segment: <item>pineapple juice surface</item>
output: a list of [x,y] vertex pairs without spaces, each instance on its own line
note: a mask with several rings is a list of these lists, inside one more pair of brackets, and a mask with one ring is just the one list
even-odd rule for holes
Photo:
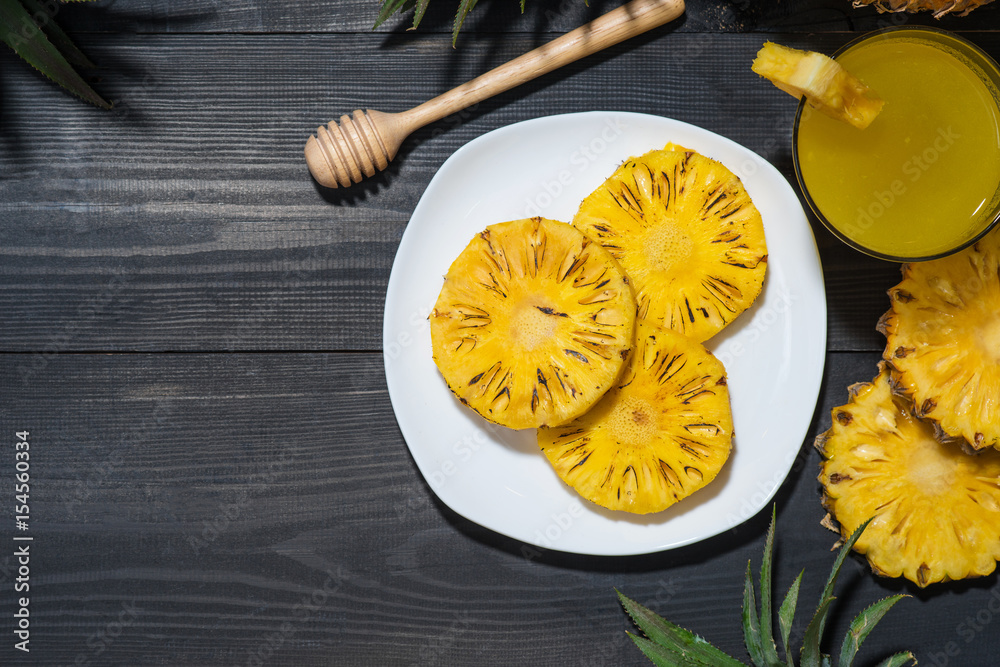
[[882,111],[867,129],[861,130],[801,105],[795,131],[796,172],[809,203],[833,232],[862,251],[887,259],[910,260],[942,256],[974,241],[995,221],[1000,207],[1000,72],[989,58],[956,36],[941,31],[921,28],[903,28],[866,38],[842,51],[835,59],[886,101]]

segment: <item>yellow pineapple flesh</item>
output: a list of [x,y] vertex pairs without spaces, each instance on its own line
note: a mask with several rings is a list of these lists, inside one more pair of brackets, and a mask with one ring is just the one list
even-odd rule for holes
[[811,106],[832,117],[849,123],[860,129],[868,127],[882,109],[884,102],[878,95],[833,59],[819,52],[799,50],[767,41],[758,53],[751,67],[754,72],[770,80],[775,86],[799,99],[804,97]]
[[625,274],[607,251],[567,223],[536,218],[494,224],[475,237],[450,267],[430,318],[433,357],[451,390],[462,402],[490,421],[516,429],[561,424],[585,412],[611,387],[620,372],[632,344],[636,305]]
[[681,332],[701,342],[713,336],[752,304],[761,291],[767,265],[767,251],[762,218],[738,177],[722,164],[692,151],[656,150],[627,161],[582,202],[572,224],[609,250],[627,272],[636,295],[640,319]]
[[725,370],[721,363],[699,343],[684,335],[639,321],[636,328],[636,345],[621,379],[592,410],[562,427],[538,429],[538,443],[561,479],[590,501],[607,508],[641,514],[660,512],[713,481],[730,454],[733,426]]
[[891,577],[904,577],[923,587],[931,583],[991,574],[1000,558],[1000,452],[966,453],[961,447],[937,441],[933,427],[910,412],[908,402],[892,392],[889,369],[885,366],[872,382],[851,386],[851,402],[832,411],[832,428],[817,438],[817,446],[824,459],[819,479],[824,488],[824,504],[840,525],[841,534],[848,537],[868,518],[875,517],[855,545],[855,550],[865,555],[876,573]]
[[936,19],[945,15],[951,13],[962,16],[981,6],[988,4],[994,0],[854,0],[853,6],[857,8],[870,5],[874,6],[881,12],[904,12],[913,13],[921,11],[931,11]]
[[966,249],[945,258],[903,265],[901,282],[890,290],[891,308],[880,320],[878,327],[887,339],[884,357],[896,371],[896,388],[912,400],[917,415],[934,420],[942,438],[964,438],[973,448],[1000,447],[1000,233],[994,231]]

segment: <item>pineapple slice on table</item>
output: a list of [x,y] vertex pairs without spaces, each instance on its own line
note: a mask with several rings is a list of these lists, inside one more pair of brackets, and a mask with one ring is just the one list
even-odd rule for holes
[[932,425],[912,415],[908,401],[892,392],[889,368],[882,364],[879,375],[870,383],[860,383],[850,387],[851,403],[832,410],[832,428],[817,438],[816,445],[823,457],[819,479],[824,488],[824,504],[838,522],[842,536],[849,536],[868,518],[875,517],[855,545],[855,550],[865,555],[874,571],[883,576],[907,578],[922,587],[932,583],[991,574],[1000,558],[1000,453],[992,450],[976,454],[966,453],[961,447],[937,441]]
[[490,421],[516,429],[561,424],[585,412],[611,387],[623,367],[632,344],[636,305],[625,273],[607,251],[567,223],[533,217],[491,225],[472,240],[450,267],[430,318],[433,358],[451,390],[462,402]]
[[644,514],[663,510],[713,481],[730,455],[733,426],[725,370],[721,362],[697,342],[684,335],[640,321],[636,324],[636,344],[623,376],[595,407],[575,420],[560,427],[539,429],[537,434],[539,445],[561,479],[585,498],[608,509]]
[[983,5],[988,4],[994,0],[854,0],[853,7],[872,5],[881,12],[904,12],[913,13],[924,10],[931,11],[936,19],[952,12],[961,17]]
[[636,295],[640,319],[684,333],[701,342],[713,336],[752,304],[762,289],[767,263],[767,251],[762,218],[737,176],[720,163],[692,151],[656,150],[627,161],[582,202],[572,224],[609,250],[627,272]]
[[884,102],[878,95],[829,56],[817,52],[799,50],[767,41],[758,53],[750,69],[771,81],[775,86],[797,98],[805,97],[811,106],[836,119],[845,121],[860,129],[868,127],[882,109]]
[[894,375],[897,390],[912,400],[916,414],[934,421],[941,439],[963,438],[974,448],[1000,447],[1000,234],[995,230],[968,248],[942,259],[903,264],[901,282],[889,290],[891,307],[877,325],[887,340],[884,357],[896,371]]

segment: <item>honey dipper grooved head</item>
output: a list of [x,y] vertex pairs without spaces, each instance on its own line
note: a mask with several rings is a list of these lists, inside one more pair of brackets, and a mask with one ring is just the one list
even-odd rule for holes
[[332,188],[347,187],[375,174],[377,170],[384,170],[394,155],[398,147],[387,147],[377,126],[378,118],[386,115],[375,111],[369,112],[355,110],[353,116],[343,115],[338,122],[331,121],[327,126],[318,127],[316,134],[308,139],[305,149],[305,158],[311,173],[321,185]]

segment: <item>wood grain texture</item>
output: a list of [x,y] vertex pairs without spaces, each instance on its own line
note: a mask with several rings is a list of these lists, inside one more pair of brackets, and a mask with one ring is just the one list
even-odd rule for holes
[[[647,556],[600,559],[535,549],[476,526],[440,504],[416,469],[394,422],[377,354],[85,354],[55,356],[27,383],[15,379],[24,355],[0,355],[0,390],[5,398],[0,418],[10,438],[16,428],[32,432],[31,662],[20,661],[9,640],[0,644],[2,664],[199,665],[647,665],[624,633],[631,626],[614,598],[615,587],[745,660],[739,623],[742,577],[748,560],[758,569],[767,512],[703,544]],[[863,665],[892,650],[915,649],[922,661],[954,641],[961,650],[961,665],[988,665],[994,644],[988,631],[966,640],[957,626],[991,603],[996,576],[928,591],[872,577],[861,560],[849,559],[828,636],[839,644],[850,617],[874,600],[899,591],[915,594],[897,606],[864,644]],[[832,354],[810,435],[779,494],[776,589],[781,595],[802,568],[807,568],[793,635],[798,643],[829,570],[835,536],[822,527],[812,436],[829,426],[831,408],[847,401],[846,385],[874,376],[877,354]],[[0,553],[0,580],[7,591],[13,579],[11,551]],[[13,459],[0,457],[0,479],[12,479]],[[11,619],[11,595],[0,596],[0,614]],[[1,532],[10,545],[10,523]]]
[[[82,44],[106,68],[98,88],[118,105],[110,114],[78,103],[5,56],[0,141],[0,305],[9,316],[0,333],[0,349],[11,351],[104,350],[380,350],[384,292],[396,246],[419,196],[443,161],[466,142],[497,127],[548,114],[604,109],[660,114],[705,127],[757,151],[793,181],[789,144],[795,102],[754,75],[747,66],[765,36],[661,34],[657,30],[417,131],[387,171],[348,191],[324,191],[310,180],[302,156],[302,144],[318,124],[353,108],[405,109],[523,51],[532,44],[528,36],[477,43],[469,60],[456,61],[446,36],[385,51],[370,36],[96,35]],[[883,292],[896,281],[895,264],[864,260],[818,228],[814,223],[830,289],[830,350],[879,350],[873,324],[888,305]],[[787,43],[832,49],[849,38],[848,34],[790,38]],[[997,50],[1000,38],[980,33],[979,42]]]

